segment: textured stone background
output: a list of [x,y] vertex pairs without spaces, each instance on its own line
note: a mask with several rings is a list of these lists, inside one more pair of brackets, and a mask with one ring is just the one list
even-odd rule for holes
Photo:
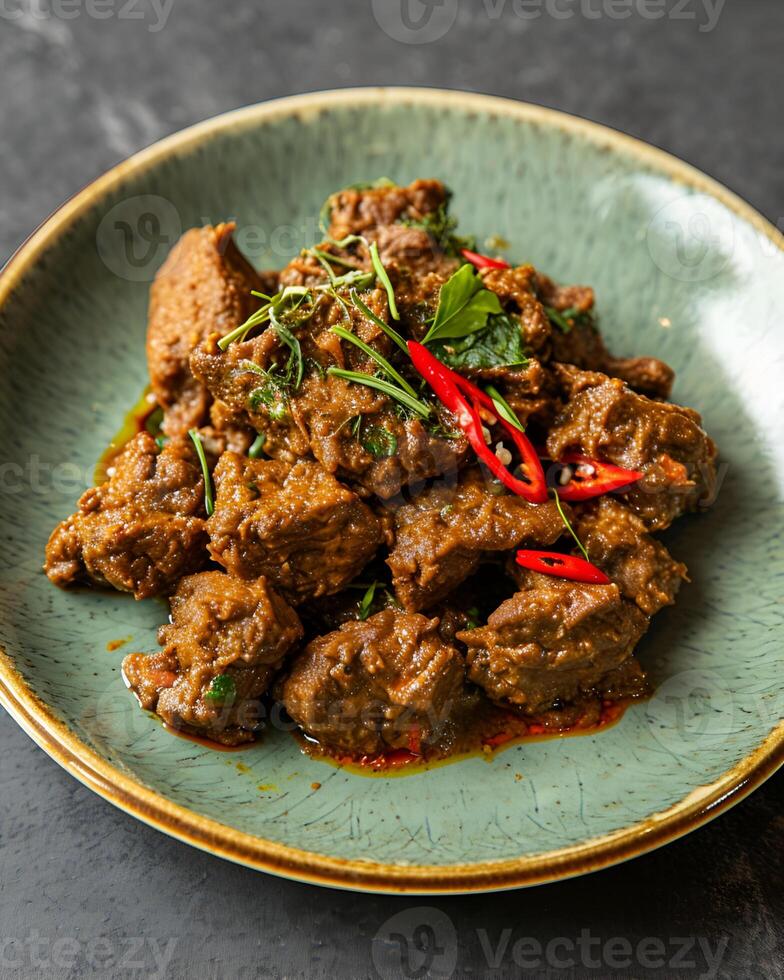
[[[784,6],[777,0],[665,0],[661,20],[658,0],[445,0],[418,40],[458,15],[444,36],[423,44],[402,43],[398,0],[242,0],[0,0],[0,256],[7,257],[31,229],[69,195],[127,154],[190,123],[244,104],[313,89],[370,84],[417,84],[477,90],[542,103],[599,120],[664,147],[720,179],[784,227],[784,177],[780,103],[784,82]],[[782,873],[784,778],[780,775],[722,819],[657,853],[588,878],[506,895],[432,900],[359,896],[280,881],[218,861],[145,828],[88,792],[47,758],[0,711],[0,977],[161,976],[197,978],[284,977],[506,976],[521,975],[513,954],[518,939],[566,939],[535,967],[529,958],[528,975],[555,977],[620,976],[771,978],[784,976]],[[419,974],[422,958],[401,959],[394,934],[419,925],[433,929],[437,947]],[[624,967],[624,944],[605,946],[615,937],[633,944],[633,964]]]

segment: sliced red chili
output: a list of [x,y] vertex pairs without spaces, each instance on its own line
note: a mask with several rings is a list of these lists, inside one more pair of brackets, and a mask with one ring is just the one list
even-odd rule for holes
[[557,486],[558,493],[561,499],[570,502],[577,502],[589,499],[626,487],[642,478],[642,472],[624,469],[613,464],[593,459],[579,453],[566,453],[559,462],[574,467],[570,480],[563,486]]
[[610,580],[601,570],[591,563],[579,557],[553,552],[526,550],[519,550],[514,558],[519,565],[530,570],[553,576],[591,584],[610,584]]
[[[548,495],[545,475],[535,449],[525,435],[498,415],[492,400],[483,392],[469,381],[447,367],[422,345],[414,341],[408,341],[408,347],[414,366],[431,387],[441,402],[455,415],[457,423],[468,439],[475,453],[497,479],[510,490],[533,503],[544,503]],[[525,480],[514,476],[485,442],[479,405],[501,426],[517,448],[521,459],[521,470]]]
[[478,269],[505,269],[511,267],[509,263],[500,259],[495,259],[467,249],[462,249],[461,253],[466,260]]

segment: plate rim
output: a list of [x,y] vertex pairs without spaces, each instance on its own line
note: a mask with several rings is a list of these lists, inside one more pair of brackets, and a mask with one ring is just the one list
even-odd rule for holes
[[[752,752],[709,785],[699,786],[665,810],[613,832],[577,844],[524,857],[457,865],[410,865],[338,858],[274,842],[236,829],[179,805],[122,772],[77,737],[29,687],[0,643],[0,703],[32,740],[77,780],[131,816],[187,844],[242,865],[295,880],[356,891],[428,895],[496,891],[540,884],[595,871],[643,854],[687,834],[746,797],[784,764],[784,720],[780,720]],[[153,143],[87,184],[45,219],[12,255],[0,273],[0,309],[18,284],[54,240],[99,199],[132,175],[138,176],[165,158],[185,152],[220,133],[250,128],[259,123],[293,115],[305,118],[340,105],[426,105],[474,110],[557,128],[638,158],[652,169],[716,199],[784,252],[784,235],[757,210],[713,178],[662,149],[604,125],[565,112],[507,98],[455,90],[398,86],[353,88],[312,92],[254,104],[212,117]]]

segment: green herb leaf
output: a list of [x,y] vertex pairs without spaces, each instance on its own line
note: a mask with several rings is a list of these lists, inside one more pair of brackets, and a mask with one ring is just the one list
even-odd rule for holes
[[458,340],[434,344],[432,348],[434,354],[448,366],[458,371],[477,370],[524,365],[527,361],[522,331],[519,322],[507,314],[490,316],[484,329]]
[[553,492],[555,499],[557,509],[564,525],[576,543],[586,561],[590,561],[587,551],[578,537],[571,524],[564,513],[558,492],[554,487]]
[[260,432],[248,450],[248,456],[253,459],[257,459],[261,457],[263,452],[263,448],[266,442],[266,435]]
[[468,630],[472,630],[480,627],[482,622],[480,612],[478,606],[473,606],[466,610],[466,617],[467,621],[466,628]]
[[390,314],[394,320],[400,320],[400,316],[396,305],[394,291],[388,275],[382,263],[379,255],[377,242],[373,242],[370,248],[371,259],[376,276],[387,292]]
[[565,333],[569,333],[575,325],[586,324],[591,325],[592,321],[591,314],[573,307],[560,311],[552,307],[545,306],[544,308],[549,320],[561,329]]
[[382,583],[374,581],[367,589],[359,603],[358,618],[363,621],[367,619],[370,614],[375,597],[376,590]]
[[360,298],[356,289],[352,288],[349,295],[354,306],[366,317],[377,326],[408,356],[408,349],[405,341],[400,334],[376,315]]
[[431,413],[430,407],[417,398],[413,397],[403,390],[381,378],[360,372],[350,371],[331,366],[326,373],[351,382],[365,385],[381,392],[396,400],[402,405],[424,418],[428,418]]
[[194,445],[195,449],[202,471],[204,483],[204,489],[205,507],[208,517],[212,516],[214,509],[212,482],[203,445],[200,434],[196,428],[192,428],[188,433]]
[[223,674],[214,677],[208,689],[203,696],[210,701],[225,703],[230,703],[234,701],[237,693],[235,681],[230,675]]
[[437,310],[432,324],[423,342],[465,337],[486,327],[489,315],[503,312],[498,296],[483,286],[481,279],[472,265],[466,264],[459,268],[441,288]]
[[385,458],[393,456],[397,452],[398,442],[396,436],[387,429],[381,426],[374,426],[367,429],[362,436],[362,446],[375,458]]
[[416,398],[417,394],[414,389],[383,356],[351,332],[340,326],[334,326],[330,330],[342,339],[355,345],[375,361],[390,378],[396,382],[411,396]]
[[459,236],[455,233],[457,226],[457,220],[449,214],[449,202],[452,193],[447,191],[448,195],[447,201],[441,203],[436,210],[425,215],[420,219],[401,218],[400,223],[408,227],[418,228],[428,233],[435,241],[437,245],[445,254],[455,257],[461,257],[461,249],[477,250],[475,239],[471,236]]
[[514,411],[494,386],[487,384],[485,390],[490,397],[499,416],[515,428],[522,432],[525,432],[525,428]]
[[145,430],[156,438],[161,433],[164,417],[163,409],[157,405],[148,416],[145,421]]

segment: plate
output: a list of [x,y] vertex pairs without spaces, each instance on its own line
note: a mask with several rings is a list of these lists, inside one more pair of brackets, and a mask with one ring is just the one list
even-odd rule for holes
[[[516,887],[584,873],[649,850],[697,827],[759,785],[784,760],[781,637],[784,579],[781,448],[784,443],[784,254],[782,237],[750,207],[708,178],[662,152],[605,128],[542,108],[477,95],[415,89],[362,89],[300,96],[232,112],[168,138],[119,165],[67,202],[18,251],[0,277],[0,426],[3,546],[0,561],[0,700],[26,731],[74,776],[135,817],[213,854],[292,878],[356,889],[434,894]],[[260,266],[279,266],[317,236],[318,208],[332,189],[384,175],[404,183],[418,176],[440,176],[451,186],[462,229],[507,240],[509,253],[562,281],[593,284],[604,331],[613,352],[661,356],[678,370],[674,399],[698,408],[721,451],[721,481],[713,506],[667,532],[667,545],[689,565],[692,579],[674,606],[659,615],[639,651],[657,692],[602,733],[524,743],[486,759],[473,758],[403,777],[366,777],[305,757],[290,734],[275,725],[259,745],[227,754],[172,736],[139,708],[122,683],[119,661],[130,650],[152,650],[166,606],[117,594],[57,591],[39,571],[47,535],[91,480],[96,459],[145,385],[144,338],[148,284],[174,239],[188,226],[237,217],[240,247]]]

